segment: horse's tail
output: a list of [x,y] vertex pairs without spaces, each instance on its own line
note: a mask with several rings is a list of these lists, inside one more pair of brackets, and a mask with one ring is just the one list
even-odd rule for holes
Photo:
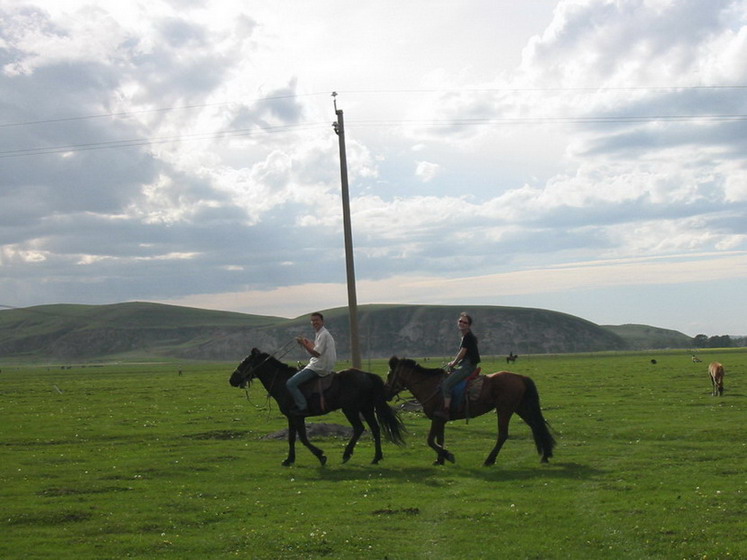
[[517,411],[530,427],[532,431],[538,453],[542,456],[542,460],[545,461],[553,456],[553,450],[556,445],[556,441],[551,432],[549,423],[547,422],[542,413],[538,391],[533,380],[528,377],[524,377],[525,393]]
[[398,445],[404,445],[405,441],[404,436],[407,430],[398,413],[387,403],[384,384],[383,379],[375,374],[370,374],[374,385],[373,394],[375,413],[378,421],[386,437],[389,441]]

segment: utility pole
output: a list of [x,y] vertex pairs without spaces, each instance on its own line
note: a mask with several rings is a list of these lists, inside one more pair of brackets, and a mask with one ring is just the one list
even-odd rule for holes
[[357,312],[357,303],[352,235],[346,155],[344,131],[343,111],[337,108],[336,99],[337,93],[333,91],[334,105],[337,121],[332,125],[338,137],[339,143],[343,216],[344,238],[346,261],[347,284],[350,330],[350,339],[352,366],[361,370],[362,364],[359,341],[359,334]]

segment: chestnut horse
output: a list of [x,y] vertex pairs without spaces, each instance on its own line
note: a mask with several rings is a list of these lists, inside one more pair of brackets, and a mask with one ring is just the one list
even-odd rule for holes
[[[533,380],[528,377],[505,371],[477,377],[477,383],[481,383],[478,396],[470,395],[473,390],[467,389],[467,397],[461,404],[453,400],[449,419],[458,419],[479,416],[497,408],[498,424],[497,442],[484,461],[485,466],[492,466],[508,436],[509,421],[514,413],[518,414],[531,428],[537,450],[541,457],[541,462],[546,463],[552,455],[556,442],[542,413],[537,389]],[[455,462],[454,455],[444,447],[444,431],[446,420],[434,413],[442,409],[443,403],[441,384],[447,373],[441,368],[424,368],[411,359],[400,359],[395,356],[390,359],[386,385],[389,399],[407,388],[423,407],[423,412],[432,420],[427,440],[428,444],[437,454],[436,465],[443,465],[445,460]]]
[[710,378],[712,383],[712,396],[722,396],[724,388],[723,385],[723,381],[725,372],[722,364],[718,362],[711,362],[708,369]]
[[[386,401],[384,383],[379,375],[355,369],[349,369],[328,376],[332,384],[321,393],[309,394],[317,380],[302,384],[300,389],[306,393],[311,416],[323,415],[340,408],[353,428],[353,434],[344,450],[343,463],[351,458],[355,445],[364,431],[361,415],[365,420],[374,439],[375,453],[372,463],[377,464],[383,457],[381,445],[381,430],[390,441],[399,445],[403,444],[405,430],[400,418]],[[288,422],[288,455],[281,465],[290,467],[295,461],[295,446],[296,436],[315,455],[322,465],[326,464],[327,458],[322,450],[310,443],[307,436],[305,418],[290,413],[294,401],[286,386],[287,380],[299,370],[283,363],[272,356],[254,348],[249,356],[241,362],[228,380],[232,386],[244,388],[255,378],[259,380],[271,396],[275,399]]]

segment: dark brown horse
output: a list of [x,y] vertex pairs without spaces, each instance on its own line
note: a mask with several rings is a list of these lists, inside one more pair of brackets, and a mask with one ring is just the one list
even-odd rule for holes
[[[389,441],[401,445],[404,441],[404,427],[399,417],[386,401],[384,383],[379,375],[355,369],[349,369],[329,376],[330,386],[320,392],[314,392],[315,379],[301,386],[301,390],[306,394],[311,416],[323,415],[340,408],[353,428],[353,434],[344,451],[343,462],[347,462],[353,454],[354,448],[364,429],[361,416],[366,420],[375,444],[375,454],[372,463],[377,464],[383,457],[381,445],[381,429]],[[275,358],[254,348],[249,356],[242,361],[230,377],[230,384],[235,387],[245,387],[255,378],[259,379],[268,392],[277,402],[282,413],[287,417],[289,452],[282,464],[287,467],[295,463],[295,446],[296,436],[318,459],[322,465],[326,464],[327,458],[322,450],[310,443],[307,436],[305,417],[289,414],[294,402],[286,386],[286,381],[299,370],[281,362]]]
[[[505,371],[478,377],[473,388],[466,391],[466,399],[458,403],[453,400],[449,419],[457,419],[479,416],[497,408],[498,424],[498,437],[495,445],[485,460],[484,466],[493,465],[500,450],[508,437],[509,422],[514,413],[518,414],[531,428],[537,450],[543,463],[548,462],[556,442],[542,413],[537,389],[534,382],[528,377]],[[427,439],[428,445],[438,454],[434,464],[443,465],[445,460],[454,462],[454,455],[444,447],[444,431],[446,420],[434,414],[443,407],[441,384],[446,375],[445,370],[438,368],[424,368],[411,359],[400,359],[395,356],[390,359],[386,386],[390,398],[407,388],[421,404],[427,417],[431,419],[431,427]]]

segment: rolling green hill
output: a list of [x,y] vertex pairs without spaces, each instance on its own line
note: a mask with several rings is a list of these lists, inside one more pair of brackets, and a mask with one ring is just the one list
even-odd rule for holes
[[671,348],[677,348],[690,347],[692,344],[692,339],[677,331],[644,325],[632,324],[627,324],[618,326],[605,326],[603,327],[626,340],[627,344],[630,349]]
[[[0,311],[0,359],[36,361],[80,361],[152,359],[187,359],[240,360],[253,346],[273,352],[300,334],[312,336],[307,315],[292,319],[137,302],[98,306],[66,304],[50,305]],[[489,306],[475,306],[468,309],[475,320],[473,329],[480,341],[481,352],[487,355],[582,352],[691,346],[692,340],[684,334],[640,325],[603,327],[571,315],[541,309]],[[395,354],[411,356],[453,356],[458,346],[457,316],[464,306],[366,305],[358,309],[361,350],[365,358],[385,357]],[[347,308],[324,310],[327,326],[336,338],[340,359],[348,358],[350,341]],[[305,354],[290,343],[286,360],[305,359]]]

